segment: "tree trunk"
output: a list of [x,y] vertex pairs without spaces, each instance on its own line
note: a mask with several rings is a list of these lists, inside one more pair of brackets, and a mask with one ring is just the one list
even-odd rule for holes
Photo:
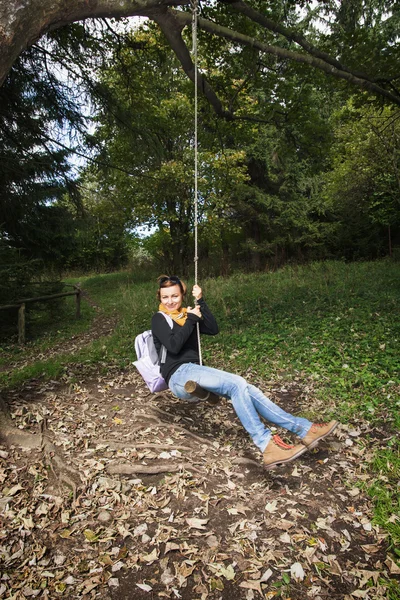
[[4,80],[16,59],[22,51],[34,43],[47,32],[73,22],[90,18],[140,16],[145,16],[154,9],[159,9],[167,6],[188,3],[169,0],[68,0],[1,0],[0,5],[0,86]]

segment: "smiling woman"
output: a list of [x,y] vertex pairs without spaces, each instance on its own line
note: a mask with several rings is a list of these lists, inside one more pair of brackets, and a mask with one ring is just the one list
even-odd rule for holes
[[[177,276],[162,275],[158,279],[157,297],[160,302],[158,312],[152,317],[152,331],[155,345],[159,355],[163,346],[167,352],[166,359],[160,366],[161,373],[172,392],[178,397],[192,402],[199,400],[185,390],[185,384],[189,381],[195,382],[205,390],[231,399],[232,404],[243,426],[250,435],[253,441],[263,454],[263,460],[266,468],[271,468],[279,464],[289,462],[300,456],[308,449],[315,447],[319,441],[331,433],[338,425],[337,421],[315,425],[306,419],[294,416],[282,410],[268,398],[257,388],[238,375],[202,365],[199,357],[198,334],[214,335],[218,334],[218,326],[215,318],[204,300],[201,286],[193,285],[192,293],[196,303],[194,307],[182,307],[187,290],[186,284]],[[277,435],[273,436],[260,417],[288,430],[300,437],[302,444],[288,445]],[[172,328],[168,323],[161,313],[169,316],[172,320]]]

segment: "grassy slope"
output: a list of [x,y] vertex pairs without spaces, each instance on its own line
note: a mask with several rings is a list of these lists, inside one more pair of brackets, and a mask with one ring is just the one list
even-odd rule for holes
[[[400,513],[400,504],[397,486],[400,474],[400,445],[395,435],[400,426],[400,355],[398,351],[400,336],[400,264],[387,262],[345,264],[327,262],[296,268],[289,267],[275,273],[240,275],[204,281],[205,294],[219,321],[221,334],[205,342],[205,358],[215,366],[244,373],[249,369],[270,381],[298,380],[301,385],[311,386],[314,395],[325,402],[328,414],[340,415],[340,421],[364,418],[373,424],[384,425],[390,438],[386,448],[378,453],[371,467],[376,482],[366,487],[375,500],[377,522],[387,528],[392,536],[394,552],[400,553],[396,547],[400,540],[400,523],[392,516]],[[112,336],[96,340],[81,351],[41,360],[0,375],[3,385],[15,386],[32,376],[74,378],[74,363],[105,368],[112,362],[124,366],[134,358],[134,336],[149,326],[150,318],[156,307],[154,282],[133,280],[127,273],[81,278],[82,285],[106,315],[118,315],[119,324]],[[37,355],[88,326],[95,313],[84,303],[83,307],[84,321],[77,324],[73,318],[73,308],[66,310],[64,325],[54,323],[46,335],[29,345],[28,353]],[[21,351],[14,349],[6,353],[7,360],[18,357]]]

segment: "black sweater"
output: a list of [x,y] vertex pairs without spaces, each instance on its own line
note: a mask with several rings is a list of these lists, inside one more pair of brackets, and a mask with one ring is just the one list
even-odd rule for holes
[[156,348],[160,355],[161,346],[164,345],[167,351],[166,363],[160,365],[161,374],[167,383],[172,375],[182,364],[189,363],[199,364],[199,356],[196,326],[197,321],[200,323],[200,334],[216,335],[218,332],[218,326],[214,316],[203,299],[199,299],[198,303],[200,307],[202,315],[200,320],[195,314],[189,313],[185,323],[182,327],[174,321],[172,330],[165,318],[161,313],[154,314],[152,318],[152,331]]

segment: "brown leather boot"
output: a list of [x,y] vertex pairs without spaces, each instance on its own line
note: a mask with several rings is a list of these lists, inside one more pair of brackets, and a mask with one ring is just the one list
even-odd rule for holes
[[266,469],[269,469],[278,464],[289,462],[298,457],[306,451],[307,447],[301,444],[293,445],[288,445],[276,434],[269,442],[263,454],[263,459]]
[[308,449],[312,449],[317,445],[319,441],[326,437],[331,433],[332,433],[339,423],[334,420],[333,421],[326,423],[319,424],[315,423],[311,426],[306,435],[301,441]]

